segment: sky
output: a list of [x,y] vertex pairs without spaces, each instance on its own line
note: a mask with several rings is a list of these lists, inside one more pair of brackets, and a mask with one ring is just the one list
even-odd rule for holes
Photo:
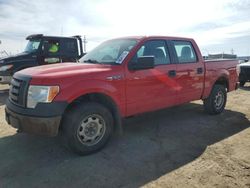
[[61,36],[86,35],[87,41],[87,52],[107,39],[126,36],[151,35],[177,36],[194,38],[198,44],[203,55],[218,53],[233,53],[239,56],[250,56],[250,0],[145,0],[76,0],[72,1],[66,0],[41,0],[37,1],[25,0],[0,0],[0,52],[4,50],[13,54],[22,52],[27,42],[25,39],[27,35],[34,34],[56,35]]

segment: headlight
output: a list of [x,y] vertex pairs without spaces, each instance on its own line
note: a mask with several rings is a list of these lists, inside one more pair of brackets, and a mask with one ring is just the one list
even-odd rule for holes
[[38,102],[39,103],[49,103],[53,101],[53,100],[59,92],[59,86],[40,86],[30,85],[28,90],[27,103],[27,107],[30,108],[35,108]]
[[3,65],[5,66],[0,66],[0,71],[5,71],[11,68],[12,67],[14,66],[12,65]]

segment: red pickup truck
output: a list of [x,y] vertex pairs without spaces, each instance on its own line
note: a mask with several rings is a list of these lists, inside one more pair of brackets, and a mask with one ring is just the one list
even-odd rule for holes
[[47,65],[23,70],[14,74],[10,87],[9,96],[5,107],[7,123],[21,131],[25,132],[52,136],[56,136],[59,130],[62,131],[70,148],[79,154],[88,154],[103,148],[114,131],[122,132],[121,119],[129,116],[177,105],[199,99],[203,99],[205,110],[210,114],[220,114],[224,109],[227,98],[227,92],[237,89],[238,85],[238,77],[236,69],[237,61],[226,60],[222,61],[204,61],[198,47],[193,39],[173,37],[151,36],[149,37],[129,37],[110,40],[103,43],[80,59],[79,63],[71,63]]

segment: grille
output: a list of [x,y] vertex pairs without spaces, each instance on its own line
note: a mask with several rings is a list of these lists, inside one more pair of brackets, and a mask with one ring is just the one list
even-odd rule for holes
[[247,76],[249,80],[250,78],[250,67],[245,67],[242,69],[243,75],[244,73],[246,77]]
[[26,96],[28,84],[29,83],[25,80],[24,80],[17,78],[13,77],[11,81],[9,92],[9,99],[14,103],[17,105],[24,107],[25,107],[26,103]]

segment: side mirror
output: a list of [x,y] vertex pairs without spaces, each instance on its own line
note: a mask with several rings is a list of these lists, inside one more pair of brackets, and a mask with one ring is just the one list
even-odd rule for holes
[[154,64],[155,64],[154,60],[154,56],[142,56],[137,58],[137,62],[130,62],[129,66],[129,70],[137,70],[150,69],[154,68]]

